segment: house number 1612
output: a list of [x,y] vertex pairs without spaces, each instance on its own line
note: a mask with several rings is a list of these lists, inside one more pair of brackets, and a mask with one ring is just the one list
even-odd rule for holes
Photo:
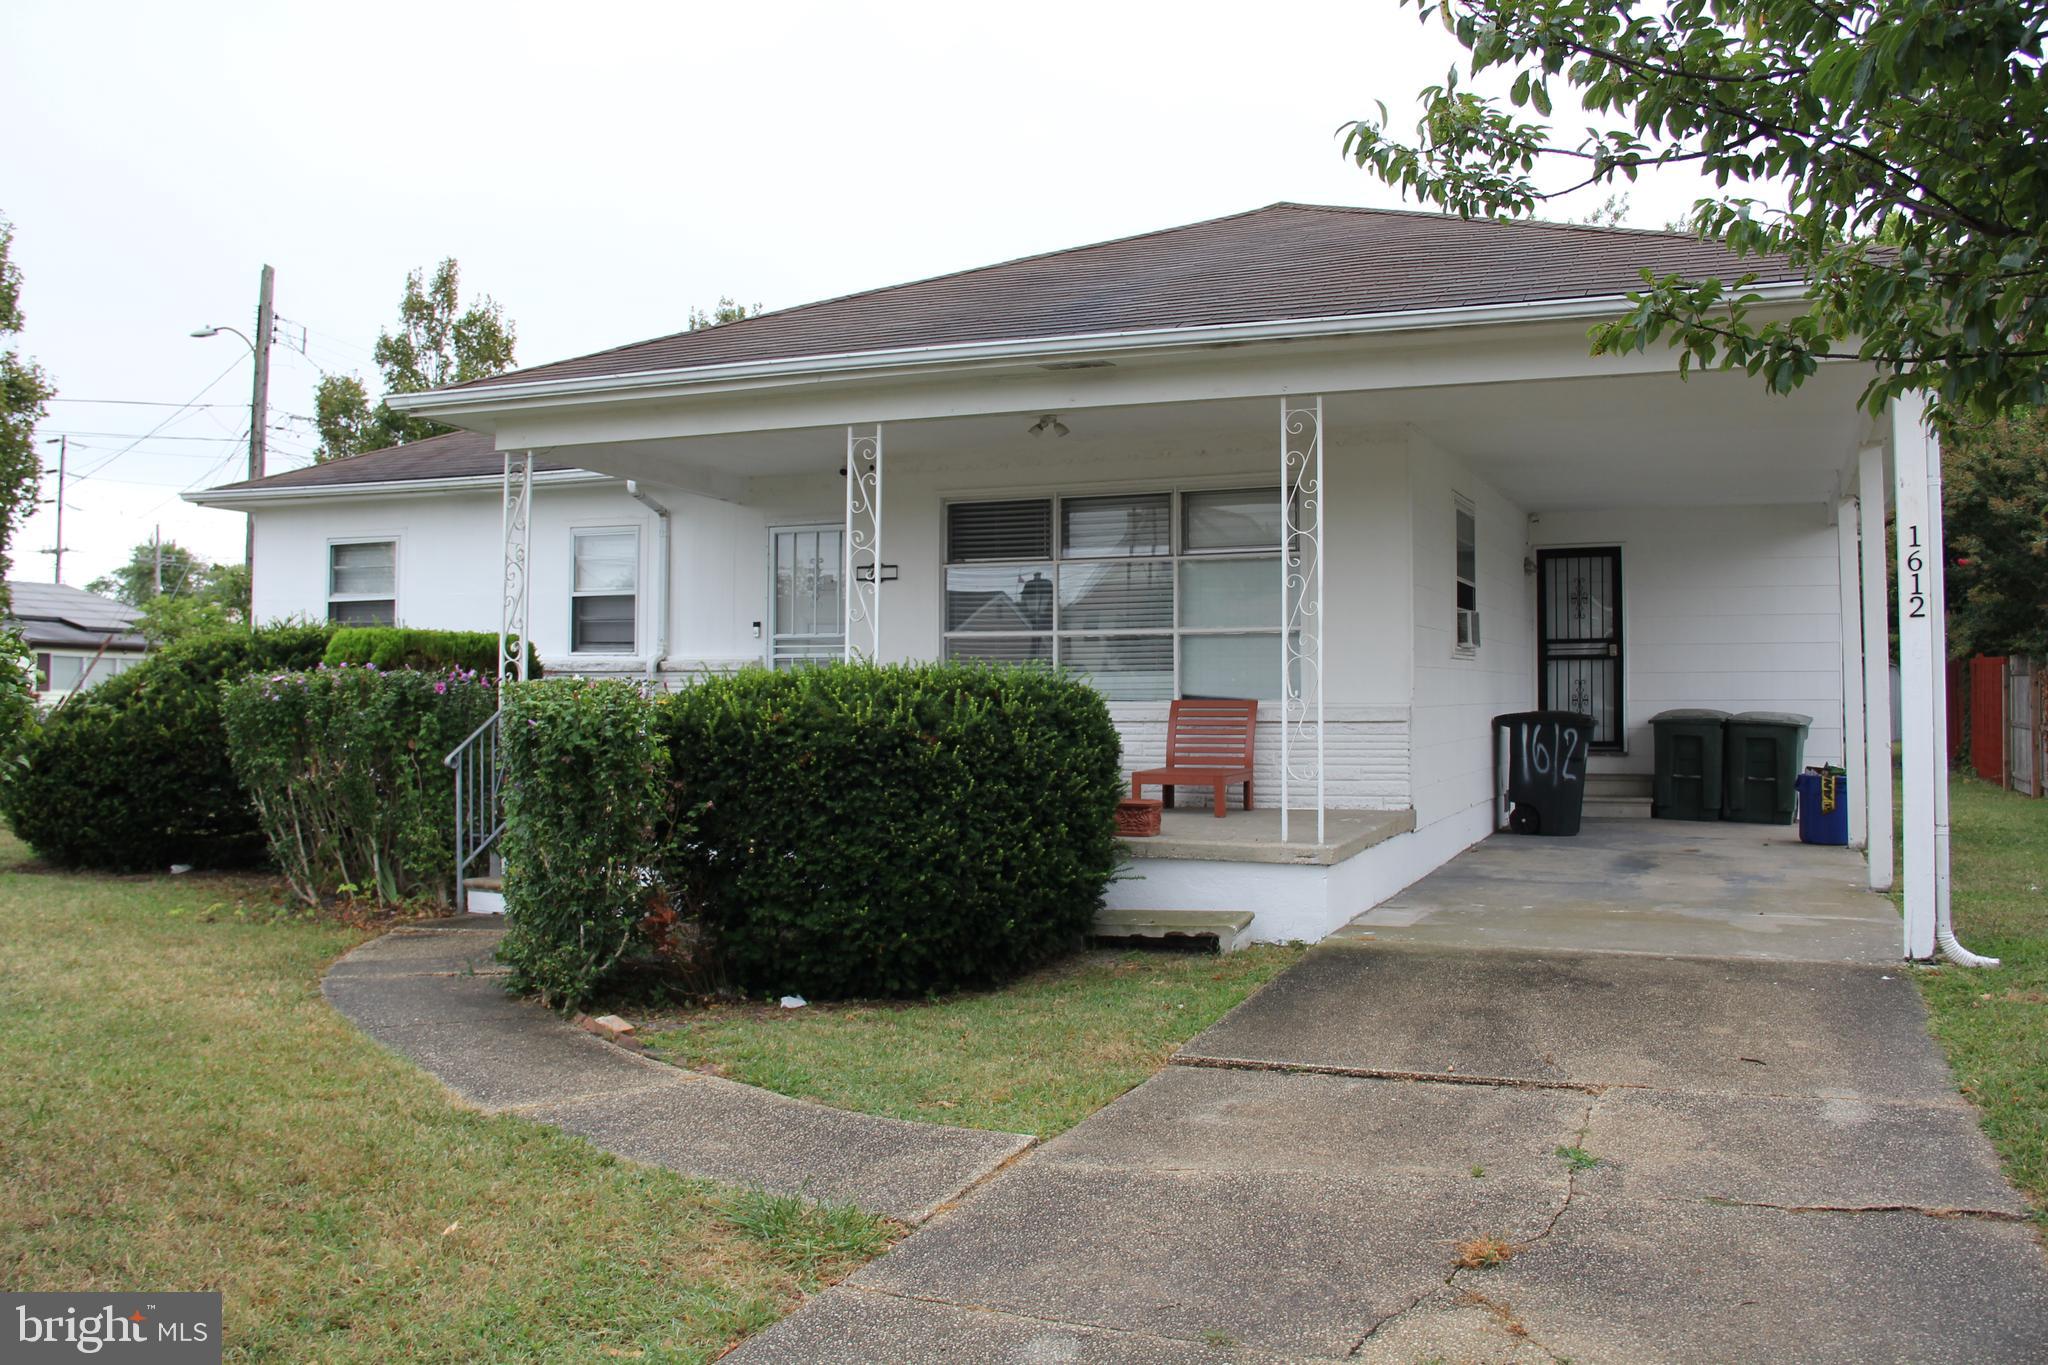
[[1922,586],[1922,572],[1925,566],[1920,527],[1917,523],[1908,525],[1909,538],[1902,566],[1910,576],[1911,590],[1906,597],[1907,610],[1906,617],[1913,619],[1925,619],[1927,615],[1927,599]]

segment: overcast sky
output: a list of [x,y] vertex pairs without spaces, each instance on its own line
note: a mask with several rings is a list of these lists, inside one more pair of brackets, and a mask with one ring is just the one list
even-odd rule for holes
[[[72,433],[63,579],[81,587],[154,529],[214,559],[240,559],[244,517],[184,504],[179,492],[242,477],[251,373],[248,350],[232,336],[189,338],[202,323],[251,329],[260,266],[277,268],[277,313],[308,330],[306,354],[277,347],[271,388],[272,471],[311,460],[311,394],[322,368],[376,379],[368,348],[391,325],[407,270],[456,256],[466,293],[489,293],[518,326],[518,360],[529,365],[681,329],[689,309],[728,294],[774,307],[1247,209],[1278,200],[1394,206],[1397,197],[1341,158],[1334,130],[1382,99],[1405,128],[1420,88],[1442,79],[1457,50],[1394,0],[1137,3],[725,4],[96,4],[8,2],[0,11],[0,213],[13,221],[29,326],[18,344],[60,387],[42,434]],[[55,524],[46,506],[16,540],[14,576],[48,580]],[[1656,227],[1684,210],[1695,189],[1688,179],[1634,191],[1631,222]],[[1589,193],[1552,216],[1582,215],[1605,196]]]

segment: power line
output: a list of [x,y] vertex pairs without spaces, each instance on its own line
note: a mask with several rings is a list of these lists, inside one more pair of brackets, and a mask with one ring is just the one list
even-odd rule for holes
[[[52,431],[53,435],[68,435],[74,438],[90,438],[129,439],[138,442],[145,441],[215,442],[231,438],[224,436],[175,435],[159,435],[125,432],[74,430]],[[270,430],[289,430],[285,427],[273,425]]]
[[199,390],[193,397],[149,431],[89,470],[81,472],[81,479],[102,471],[142,442],[154,436],[168,426],[201,400],[216,386],[239,368],[241,358],[237,357],[228,367]]
[[108,405],[185,408],[240,408],[246,405],[234,403],[188,403],[180,404],[156,400],[113,399],[109,400],[63,397],[48,398],[47,402],[75,403],[89,405]]

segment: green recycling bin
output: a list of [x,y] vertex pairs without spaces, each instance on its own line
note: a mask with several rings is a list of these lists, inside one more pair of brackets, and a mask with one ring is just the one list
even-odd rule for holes
[[1674,709],[1650,718],[1654,736],[1653,818],[1701,821],[1720,821],[1724,802],[1724,761],[1728,713],[1709,709]]
[[1798,806],[1797,779],[1801,770],[1803,742],[1812,718],[1807,715],[1775,712],[1743,712],[1730,717],[1725,728],[1723,815],[1726,820],[1762,824],[1788,825],[1793,821]]

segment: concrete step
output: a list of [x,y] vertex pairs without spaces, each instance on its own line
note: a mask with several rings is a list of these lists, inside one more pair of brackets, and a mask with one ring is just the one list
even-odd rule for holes
[[1584,801],[1582,813],[1584,819],[1649,819],[1652,815],[1652,799],[1647,795],[1636,797],[1612,796],[1595,796],[1589,792]]
[[1096,913],[1090,937],[1108,940],[1166,940],[1206,938],[1214,941],[1218,952],[1227,953],[1242,945],[1254,918],[1250,911],[1182,911],[1103,908]]
[[485,914],[502,915],[505,911],[502,879],[494,875],[465,878],[464,883],[468,911],[472,914]]
[[1650,799],[1653,791],[1652,775],[1645,773],[1588,773],[1586,779],[1586,794],[1588,798],[1603,798]]

